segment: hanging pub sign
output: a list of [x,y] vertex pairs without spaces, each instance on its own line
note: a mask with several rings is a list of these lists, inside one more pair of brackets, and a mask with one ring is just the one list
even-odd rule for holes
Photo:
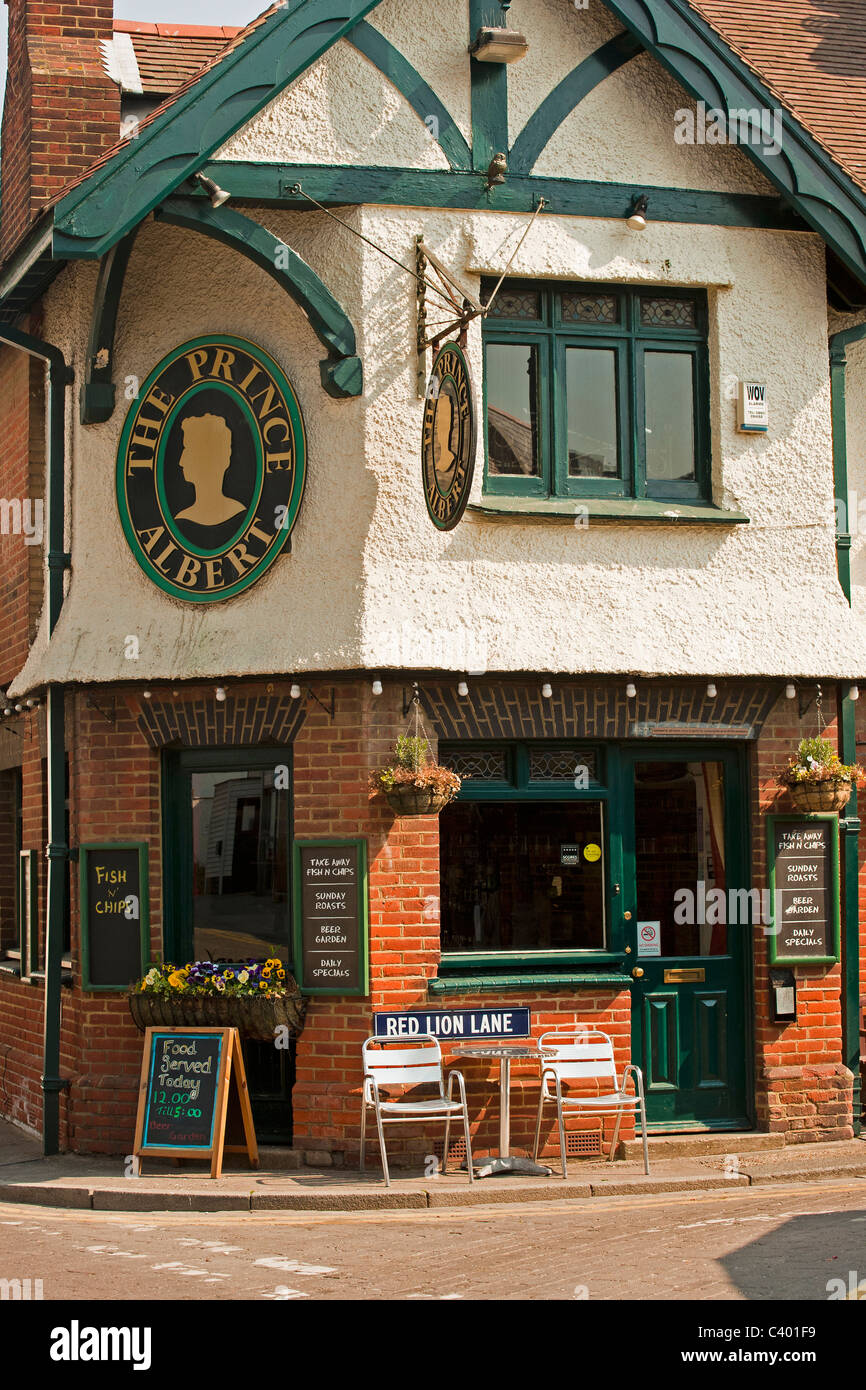
[[840,946],[839,858],[838,820],[835,814],[818,813],[807,817],[772,816],[768,820],[770,895],[773,919],[769,935],[771,964],[829,964],[838,961]]
[[148,881],[148,850],[145,842],[82,844],[79,850],[79,867],[83,987],[86,991],[125,990],[144,973],[149,947]]
[[186,602],[207,603],[232,597],[253,585],[286,548],[301,505],[306,469],[304,425],[293,389],[276,363],[261,349],[243,340],[224,335],[197,339],[175,349],[150,373],[129,411],[118,451],[116,489],[119,512],[126,539],[141,569],[165,592]]
[[295,842],[294,853],[294,957],[296,977],[303,994],[367,996],[369,990],[367,845],[364,839],[323,839]]
[[438,529],[446,531],[457,525],[464,513],[472,485],[476,444],[475,408],[467,362],[459,346],[452,342],[444,345],[436,356],[428,383],[423,422],[422,449],[422,475],[425,499],[429,515]]

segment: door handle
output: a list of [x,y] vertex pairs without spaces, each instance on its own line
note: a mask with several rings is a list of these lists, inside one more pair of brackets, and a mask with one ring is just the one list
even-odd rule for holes
[[632,913],[629,911],[624,911],[623,916],[624,920],[629,921],[632,919]]
[[635,967],[631,972],[633,977],[637,979],[644,977],[644,972],[643,968],[639,967]]

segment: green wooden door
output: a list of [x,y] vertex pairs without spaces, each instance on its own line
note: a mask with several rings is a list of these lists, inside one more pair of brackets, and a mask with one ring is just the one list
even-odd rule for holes
[[749,888],[748,807],[742,750],[703,745],[681,750],[630,748],[621,755],[621,803],[623,839],[623,909],[632,975],[632,1057],[644,1069],[648,1124],[660,1131],[749,1128],[751,1104],[748,987],[751,951],[751,900],[740,891]]

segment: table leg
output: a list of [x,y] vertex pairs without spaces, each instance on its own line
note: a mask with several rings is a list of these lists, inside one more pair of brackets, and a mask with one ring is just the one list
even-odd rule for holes
[[499,1155],[491,1157],[476,1173],[477,1178],[498,1175],[520,1173],[537,1176],[552,1176],[552,1169],[527,1158],[514,1157],[510,1156],[510,1105],[511,1057],[501,1056],[500,1061],[500,1086]]
[[507,1158],[510,1154],[510,1084],[511,1058],[501,1057],[500,1062],[500,1115],[499,1140],[500,1158]]

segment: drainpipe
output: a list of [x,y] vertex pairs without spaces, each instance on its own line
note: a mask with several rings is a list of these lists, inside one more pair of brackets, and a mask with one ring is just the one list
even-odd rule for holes
[[[843,1058],[853,1075],[853,1122],[855,1135],[860,1133],[861,1098],[859,1020],[859,909],[858,880],[859,860],[858,839],[861,823],[857,815],[857,793],[855,788],[844,818],[840,819],[842,850],[842,895],[844,907],[843,984],[842,1004]],[[836,539],[839,582],[850,606],[851,600],[850,532],[847,457],[846,384],[846,350],[849,344],[866,339],[866,323],[830,336],[831,409],[835,498],[844,502],[844,530],[837,525]],[[844,763],[856,763],[855,705],[848,694],[849,686],[839,700],[839,725],[840,757]]]
[[[59,1152],[60,1131],[60,1093],[69,1083],[60,1077],[61,980],[63,944],[66,925],[65,888],[69,855],[65,823],[65,752],[64,685],[50,684],[47,691],[48,799],[47,891],[42,1091],[43,1095],[43,1154],[48,1157]],[[64,551],[66,390],[75,378],[59,348],[10,326],[0,325],[0,341],[43,361],[48,365],[49,413],[48,468],[48,616],[49,636],[55,629],[63,603],[63,571],[70,566],[71,557]]]

